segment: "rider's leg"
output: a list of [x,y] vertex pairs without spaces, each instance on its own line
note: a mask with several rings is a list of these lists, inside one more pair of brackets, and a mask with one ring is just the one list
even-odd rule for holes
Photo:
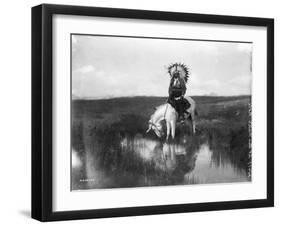
[[184,109],[183,112],[187,114],[189,117],[190,112],[189,114],[188,110],[190,107],[191,106],[188,100],[183,97],[182,100],[182,104]]
[[183,101],[182,100],[180,101],[179,102],[178,110],[179,116],[180,121],[184,121],[184,110],[185,110]]
[[192,131],[194,135],[196,132],[196,126],[195,121],[195,117],[194,113],[191,113],[190,117],[191,115],[191,117]]

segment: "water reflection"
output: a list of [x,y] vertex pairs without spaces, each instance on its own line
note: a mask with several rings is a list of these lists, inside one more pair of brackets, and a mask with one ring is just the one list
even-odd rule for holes
[[225,148],[221,148],[211,149],[208,140],[195,142],[195,138],[183,137],[175,142],[164,142],[143,137],[140,133],[135,136],[126,136],[114,138],[110,136],[104,137],[92,136],[92,138],[84,141],[85,150],[81,153],[73,149],[72,185],[72,189],[112,188],[119,187],[128,187],[149,186],[172,185],[207,183],[236,182],[248,181],[246,169],[235,163]]
[[188,173],[184,176],[184,180],[188,182],[192,180],[197,183],[214,183],[225,182],[223,183],[232,182],[242,182],[248,180],[246,170],[239,170],[231,163],[229,159],[225,158],[220,158],[218,163],[214,157],[213,152],[210,148],[208,144],[201,145],[199,150],[196,154],[196,161],[194,169]]

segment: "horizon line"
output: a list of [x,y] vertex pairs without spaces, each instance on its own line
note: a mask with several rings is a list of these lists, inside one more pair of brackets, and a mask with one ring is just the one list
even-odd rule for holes
[[[72,96],[71,100],[108,100],[113,99],[130,98],[150,98],[148,97],[157,98],[168,98],[168,96],[157,96],[141,95],[137,95],[135,96],[125,96],[107,97],[96,97],[98,98],[92,97],[74,97]],[[185,96],[196,97],[232,97],[247,96],[251,96],[251,94],[246,94],[228,95],[211,95],[205,94],[207,95],[187,95]]]

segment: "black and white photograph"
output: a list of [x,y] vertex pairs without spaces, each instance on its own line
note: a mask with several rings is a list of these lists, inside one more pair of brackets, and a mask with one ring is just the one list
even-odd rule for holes
[[[127,217],[135,216],[268,207],[274,207],[274,18],[226,12],[221,14],[216,10],[212,14],[169,8],[158,10],[150,7],[146,9],[123,8],[120,4],[117,8],[68,5],[43,4],[32,7],[32,84],[32,103],[31,218],[42,221],[78,220],[94,218]],[[255,218],[263,215],[247,210],[248,224]],[[190,214],[187,221],[198,225],[198,215]],[[187,220],[167,221],[169,224]],[[229,220],[229,213],[224,218]]]
[[252,161],[251,138],[251,114],[252,58],[253,44],[247,41],[180,39],[174,38],[125,36],[85,34],[70,34],[71,54],[71,183],[71,190],[103,189],[182,185],[190,186],[207,184],[250,183],[252,179],[251,170]]

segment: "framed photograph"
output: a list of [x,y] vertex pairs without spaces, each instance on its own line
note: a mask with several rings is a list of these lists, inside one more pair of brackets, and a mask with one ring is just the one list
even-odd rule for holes
[[128,216],[245,208],[270,207],[274,204],[274,19],[168,12],[42,4],[32,8],[32,217],[41,221]]

